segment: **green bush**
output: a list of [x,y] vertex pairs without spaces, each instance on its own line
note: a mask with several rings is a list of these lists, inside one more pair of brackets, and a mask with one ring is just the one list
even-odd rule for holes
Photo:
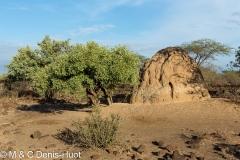
[[129,49],[129,47],[120,45],[112,48],[106,46],[102,46],[92,41],[86,43],[86,45],[81,44],[69,45],[70,40],[62,41],[56,41],[51,39],[50,36],[46,36],[42,42],[38,43],[39,49],[32,50],[29,46],[19,49],[18,53],[6,67],[8,68],[8,78],[12,81],[25,81],[29,83],[33,90],[38,92],[40,95],[45,96],[46,100],[52,100],[54,96],[57,92],[64,94],[78,95],[81,97],[88,97],[93,106],[98,106],[100,102],[100,98],[104,96],[110,106],[113,102],[112,97],[116,87],[121,84],[129,84],[133,86],[138,85],[139,80],[138,69],[141,63],[140,58],[145,61],[144,57],[142,57]]
[[111,119],[105,118],[105,119],[101,117],[100,112],[101,111],[97,110],[90,116],[85,118],[84,122],[78,121],[75,125],[77,129],[79,146],[81,147],[90,148],[106,148],[110,146],[114,145],[118,143],[118,134],[121,120],[119,115],[115,114],[111,114]]

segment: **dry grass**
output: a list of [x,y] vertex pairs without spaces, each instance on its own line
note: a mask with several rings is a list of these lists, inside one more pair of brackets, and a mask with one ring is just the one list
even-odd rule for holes
[[77,135],[77,140],[80,147],[91,148],[106,148],[113,145],[118,144],[119,140],[118,139],[118,134],[121,120],[119,115],[111,114],[110,120],[107,118],[103,119],[100,114],[100,110],[96,109],[89,117],[86,117],[84,121],[78,121],[75,125],[77,129],[78,137]]

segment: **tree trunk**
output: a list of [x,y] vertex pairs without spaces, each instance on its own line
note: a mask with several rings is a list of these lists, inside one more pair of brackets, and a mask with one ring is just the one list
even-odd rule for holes
[[107,101],[109,106],[113,103],[110,97],[106,97]]
[[101,87],[101,89],[104,93],[104,94],[109,106],[113,103],[112,97],[107,91],[105,88]]
[[98,106],[100,104],[100,100],[98,98],[96,93],[92,90],[88,88],[86,90],[88,98],[90,99],[91,105],[96,106]]
[[97,98],[92,95],[88,95],[89,100],[90,99],[92,107],[93,106],[97,106],[101,103],[100,102]]
[[49,102],[53,100],[54,92],[50,90],[47,90],[45,93],[45,98],[47,102]]

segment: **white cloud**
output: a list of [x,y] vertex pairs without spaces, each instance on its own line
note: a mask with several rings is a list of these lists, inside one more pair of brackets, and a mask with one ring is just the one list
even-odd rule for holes
[[[140,31],[136,34],[132,35],[127,35],[130,37],[127,39],[121,39],[121,43],[129,44],[131,47],[131,49],[145,56],[150,57],[155,54],[159,50],[168,47],[173,46],[180,45],[184,42],[188,42],[199,39],[204,38],[208,38],[213,39],[221,43],[230,45],[232,47],[236,48],[240,45],[239,42],[240,37],[239,32],[240,26],[240,19],[237,17],[232,17],[238,15],[239,11],[240,1],[236,0],[231,0],[227,1],[221,0],[208,0],[198,1],[180,0],[178,1],[172,1],[168,3],[167,7],[164,12],[160,12],[155,15],[155,19],[149,19],[149,25],[153,26],[153,29]],[[217,65],[222,66],[224,69],[229,60],[230,59],[234,60],[234,56],[229,57],[218,57],[219,61],[216,61]],[[128,36],[126,35],[120,35],[123,36]]]
[[[164,13],[165,17],[161,15],[158,16],[158,20],[152,22],[156,28],[150,31],[143,31],[141,34],[142,39],[144,39],[144,43],[148,42],[150,44],[158,44],[160,48],[161,46],[164,47],[176,45],[193,40],[201,38],[209,38],[214,39],[223,43],[228,43],[226,42],[235,43],[237,39],[239,40],[240,35],[236,33],[236,24],[239,25],[239,20],[232,20],[232,13],[238,9],[240,5],[240,1],[232,0],[227,1],[219,0],[211,0],[195,1],[181,0],[170,4]],[[232,28],[232,30],[227,29],[225,27]]]
[[107,30],[111,28],[114,28],[115,26],[111,24],[103,25],[105,24],[98,24],[100,25],[96,25],[89,27],[85,27],[79,26],[77,29],[69,31],[70,35],[73,36],[78,36],[87,35],[95,33],[99,33]]
[[21,6],[16,3],[10,3],[10,7],[2,7],[3,9],[12,10],[28,10],[28,8]]
[[240,12],[235,12],[231,14],[234,16],[240,16]]

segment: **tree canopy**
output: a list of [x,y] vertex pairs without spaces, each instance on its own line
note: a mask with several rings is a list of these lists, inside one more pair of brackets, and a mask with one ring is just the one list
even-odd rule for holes
[[108,48],[105,46],[101,46],[92,40],[85,45],[81,44],[70,45],[69,40],[63,41],[57,41],[53,40],[47,35],[42,42],[38,44],[40,49],[32,50],[29,48],[31,47],[21,48],[18,53],[13,59],[10,64],[6,66],[9,70],[8,75],[15,80],[25,80],[30,82],[32,87],[41,94],[45,95],[46,98],[51,99],[55,92],[59,92],[71,94],[80,94],[89,97],[94,106],[100,103],[100,97],[104,96],[110,105],[112,102],[112,95],[116,86],[120,84],[138,85],[138,68],[141,63],[137,53],[131,52],[128,47],[120,45],[112,48]]
[[[238,67],[239,69],[240,65],[240,47],[239,45],[238,50],[235,51],[235,58],[236,56],[235,63],[233,65],[233,67]],[[231,62],[230,61],[230,63],[231,63]]]
[[232,48],[230,46],[214,41],[216,40],[208,39],[198,39],[200,40],[196,40],[189,43],[183,43],[180,47],[187,51],[193,58],[197,64],[199,66],[200,66],[208,64],[212,64],[212,61],[216,60],[216,56],[223,55],[230,55],[231,53]]

